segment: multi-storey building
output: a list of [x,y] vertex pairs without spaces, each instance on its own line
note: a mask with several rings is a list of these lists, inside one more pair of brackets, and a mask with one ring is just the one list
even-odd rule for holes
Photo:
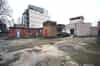
[[42,23],[48,20],[49,20],[48,11],[43,8],[38,7],[33,5],[29,5],[28,7],[23,14],[22,19],[22,24],[24,24],[28,26],[26,27],[33,28],[38,28],[42,27]]

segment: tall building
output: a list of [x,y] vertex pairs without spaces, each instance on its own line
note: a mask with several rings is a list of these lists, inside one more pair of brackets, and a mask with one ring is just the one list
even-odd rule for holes
[[48,20],[49,20],[48,11],[43,8],[38,7],[33,5],[29,5],[28,7],[23,14],[22,19],[22,24],[24,24],[28,26],[26,27],[33,28],[38,28],[42,27],[42,23]]

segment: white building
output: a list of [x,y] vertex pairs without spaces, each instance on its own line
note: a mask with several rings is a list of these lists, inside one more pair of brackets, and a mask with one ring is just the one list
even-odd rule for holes
[[83,16],[79,16],[79,17],[70,18],[70,24],[77,23],[84,23],[84,17]]
[[70,18],[70,24],[67,24],[66,27],[66,32],[70,32],[71,29],[75,30],[74,31],[74,35],[79,36],[90,36],[90,34],[91,28],[90,30],[91,26],[91,23],[84,23],[84,17],[83,16],[79,16],[79,17]]
[[42,27],[42,23],[48,20],[49,20],[48,11],[43,8],[37,7],[38,6],[29,5],[27,10],[23,13],[22,22],[22,24],[26,24],[29,28],[38,28]]

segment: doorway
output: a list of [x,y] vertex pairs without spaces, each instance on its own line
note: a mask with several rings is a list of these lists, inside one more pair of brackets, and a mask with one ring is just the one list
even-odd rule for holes
[[74,29],[73,27],[71,30],[70,28],[70,34],[73,35],[74,35],[75,30]]

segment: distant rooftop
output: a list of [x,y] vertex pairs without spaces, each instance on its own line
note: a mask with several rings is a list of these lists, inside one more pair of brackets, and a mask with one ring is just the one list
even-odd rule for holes
[[51,21],[49,20],[45,22],[44,21],[43,26],[50,24],[48,25],[56,25],[56,22],[55,21]]
[[43,8],[36,6],[32,5],[28,5],[28,9],[31,9],[39,12],[42,13],[44,12],[44,8]]
[[76,17],[70,18],[70,20],[82,19],[84,19],[84,17],[83,16],[80,16]]

